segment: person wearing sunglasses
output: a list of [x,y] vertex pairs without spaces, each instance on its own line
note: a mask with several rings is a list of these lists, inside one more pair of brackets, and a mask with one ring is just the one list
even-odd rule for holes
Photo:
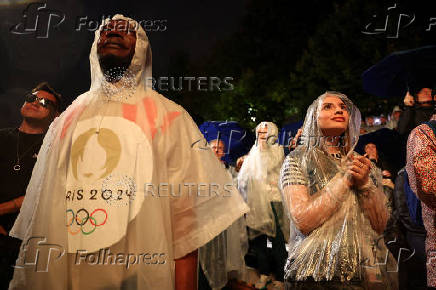
[[20,241],[7,235],[12,227],[20,209],[22,204],[28,183],[30,179],[37,155],[42,143],[45,134],[54,118],[59,115],[59,107],[61,96],[52,89],[47,82],[39,83],[29,94],[24,96],[24,103],[20,110],[22,118],[22,122],[18,128],[8,128],[0,130],[0,225],[0,289],[7,289],[9,282],[12,277],[15,261],[18,255]]

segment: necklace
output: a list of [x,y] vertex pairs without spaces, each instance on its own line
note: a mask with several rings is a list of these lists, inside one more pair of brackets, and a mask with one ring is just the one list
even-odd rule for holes
[[39,143],[42,139],[44,136],[44,135],[38,140],[28,148],[21,155],[20,157],[19,152],[19,142],[20,132],[18,129],[17,138],[17,146],[16,155],[17,159],[16,163],[13,167],[13,170],[16,171],[20,171],[21,169],[20,163],[20,159],[26,155],[31,149],[35,147],[35,145]]

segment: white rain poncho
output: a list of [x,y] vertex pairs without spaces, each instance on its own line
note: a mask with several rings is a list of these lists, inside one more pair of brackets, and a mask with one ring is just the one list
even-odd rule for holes
[[[199,260],[203,271],[212,289],[222,289],[228,282],[229,278],[236,278],[243,281],[247,280],[248,276],[244,258],[248,251],[248,241],[246,223],[244,217],[241,217],[223,232],[199,249]],[[237,173],[234,167],[228,165],[227,172],[232,179],[234,185],[237,186]],[[223,168],[227,167],[222,163]]]
[[[351,154],[357,155],[353,150],[358,140],[361,120],[360,112],[345,95],[333,92],[327,92],[315,100],[307,111],[301,139],[303,143],[287,156],[283,165],[280,179],[283,197],[291,221],[290,248],[288,260],[285,269],[285,278],[289,281],[303,281],[309,278],[315,281],[356,281],[368,287],[382,287],[377,289],[395,289],[395,279],[389,279],[397,273],[388,273],[387,271],[396,271],[396,266],[392,264],[393,260],[384,243],[382,235],[375,232],[363,208],[367,206],[376,213],[378,222],[385,225],[388,215],[386,204],[387,200],[383,193],[380,172],[373,166],[370,172],[370,177],[367,185],[359,191],[349,189],[345,182],[348,177],[345,173],[347,168],[348,159]],[[329,155],[325,149],[327,139],[318,126],[318,118],[324,98],[328,95],[340,98],[346,106],[349,114],[348,128],[339,140],[341,154]],[[368,199],[362,204],[364,198]]]
[[[175,289],[175,259],[180,258],[202,246],[228,227],[248,210],[228,175],[211,151],[204,148],[205,140],[188,113],[181,107],[148,88],[145,79],[151,76],[151,49],[144,30],[137,26],[135,54],[127,71],[117,83],[108,83],[102,74],[95,49],[101,33],[97,30],[90,54],[91,74],[91,89],[75,100],[51,125],[39,154],[20,214],[10,234],[24,240],[11,285],[13,289]],[[46,269],[41,270],[38,263],[32,266],[36,254],[49,246],[54,249]],[[124,19],[136,24],[132,19],[117,15],[112,19]]]
[[[251,239],[261,234],[265,234],[272,237],[276,236],[276,223],[271,203],[277,204],[281,204],[282,200],[278,184],[280,171],[284,158],[284,149],[277,143],[278,135],[278,128],[273,122],[261,122],[256,128],[256,142],[251,149],[244,161],[238,176],[238,188],[246,200],[250,210],[246,217],[247,226],[251,229],[249,234]],[[278,206],[277,210],[280,226],[285,237],[287,239],[288,227],[288,221],[286,216],[282,214],[284,212]],[[259,129],[267,126],[267,140],[264,148],[262,148],[259,140],[258,133]]]

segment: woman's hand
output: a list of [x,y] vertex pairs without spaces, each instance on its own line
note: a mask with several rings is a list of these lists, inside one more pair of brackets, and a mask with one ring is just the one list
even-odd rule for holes
[[350,184],[348,185],[357,187],[358,189],[364,186],[368,183],[370,170],[371,166],[371,161],[365,156],[351,156],[351,160],[347,173],[351,177]]

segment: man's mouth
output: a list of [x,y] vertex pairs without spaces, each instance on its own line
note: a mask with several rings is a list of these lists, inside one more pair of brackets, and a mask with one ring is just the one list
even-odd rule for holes
[[104,47],[111,48],[123,48],[125,47],[121,44],[116,42],[109,41],[105,43]]

